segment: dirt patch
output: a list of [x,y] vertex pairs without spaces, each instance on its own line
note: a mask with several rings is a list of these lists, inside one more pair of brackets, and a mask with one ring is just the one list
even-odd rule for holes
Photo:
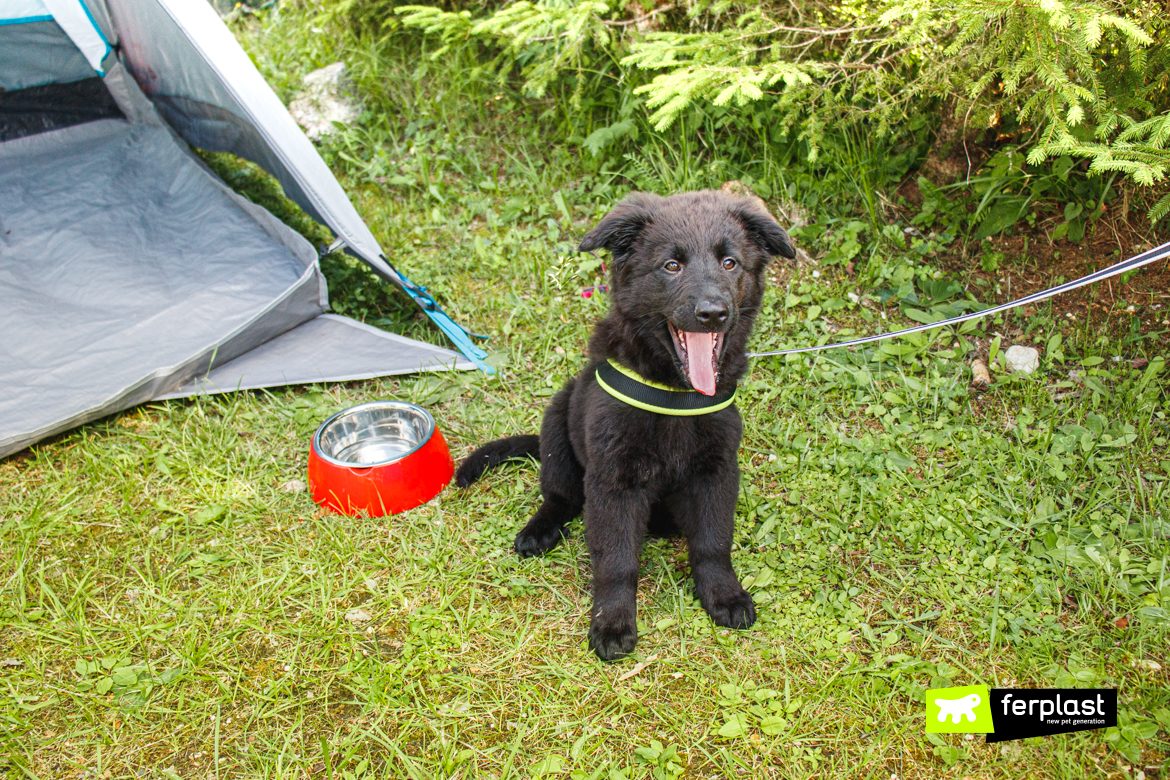
[[[967,278],[968,290],[985,303],[1000,304],[1082,277],[1170,240],[1170,236],[1137,229],[1130,223],[1104,216],[1092,234],[1076,245],[1065,240],[1051,241],[1043,230],[990,239],[983,246],[984,253],[1002,253],[1004,260],[995,271],[983,271],[977,246],[970,246],[966,258],[959,252],[940,258],[940,265],[949,272]],[[1144,267],[1128,278],[1117,277],[1052,298],[1053,313],[1060,319],[1084,320],[1108,330],[1162,334],[1154,337],[1162,344],[1170,339],[1170,304],[1170,262],[1162,261]],[[1035,315],[1036,307],[1026,306],[1019,311],[1025,317]]]
[[934,144],[923,163],[920,173],[937,186],[947,186],[970,176],[977,171],[989,154],[989,148],[994,145],[979,143],[981,136],[990,137],[995,132],[986,128],[971,125],[969,116],[957,116],[953,104],[949,103],[941,110],[942,121],[936,133]]

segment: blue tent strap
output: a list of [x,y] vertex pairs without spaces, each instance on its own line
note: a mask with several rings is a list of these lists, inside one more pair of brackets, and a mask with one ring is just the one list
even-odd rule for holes
[[427,315],[451,340],[462,354],[486,374],[496,374],[495,369],[484,361],[489,355],[473,343],[471,337],[486,338],[486,336],[473,334],[451,319],[428,292],[426,287],[417,285],[392,265],[385,256],[381,254],[381,259],[397,277],[393,281],[406,291]]

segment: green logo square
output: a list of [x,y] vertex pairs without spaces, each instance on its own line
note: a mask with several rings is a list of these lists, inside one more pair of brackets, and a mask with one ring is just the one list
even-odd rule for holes
[[927,708],[926,733],[993,733],[994,729],[990,706],[990,695],[987,685],[974,685],[930,690],[926,692]]

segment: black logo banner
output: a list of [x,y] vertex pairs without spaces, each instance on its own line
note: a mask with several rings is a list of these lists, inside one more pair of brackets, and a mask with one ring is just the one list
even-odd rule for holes
[[991,713],[995,732],[985,735],[988,743],[1104,728],[1117,726],[1117,689],[992,689],[990,693]]

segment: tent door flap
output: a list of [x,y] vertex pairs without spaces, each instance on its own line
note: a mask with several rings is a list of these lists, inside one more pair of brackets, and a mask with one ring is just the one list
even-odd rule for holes
[[157,400],[279,386],[339,382],[426,371],[475,369],[474,365],[459,353],[382,331],[346,317],[332,314],[323,314],[220,366],[175,391],[159,396]]

